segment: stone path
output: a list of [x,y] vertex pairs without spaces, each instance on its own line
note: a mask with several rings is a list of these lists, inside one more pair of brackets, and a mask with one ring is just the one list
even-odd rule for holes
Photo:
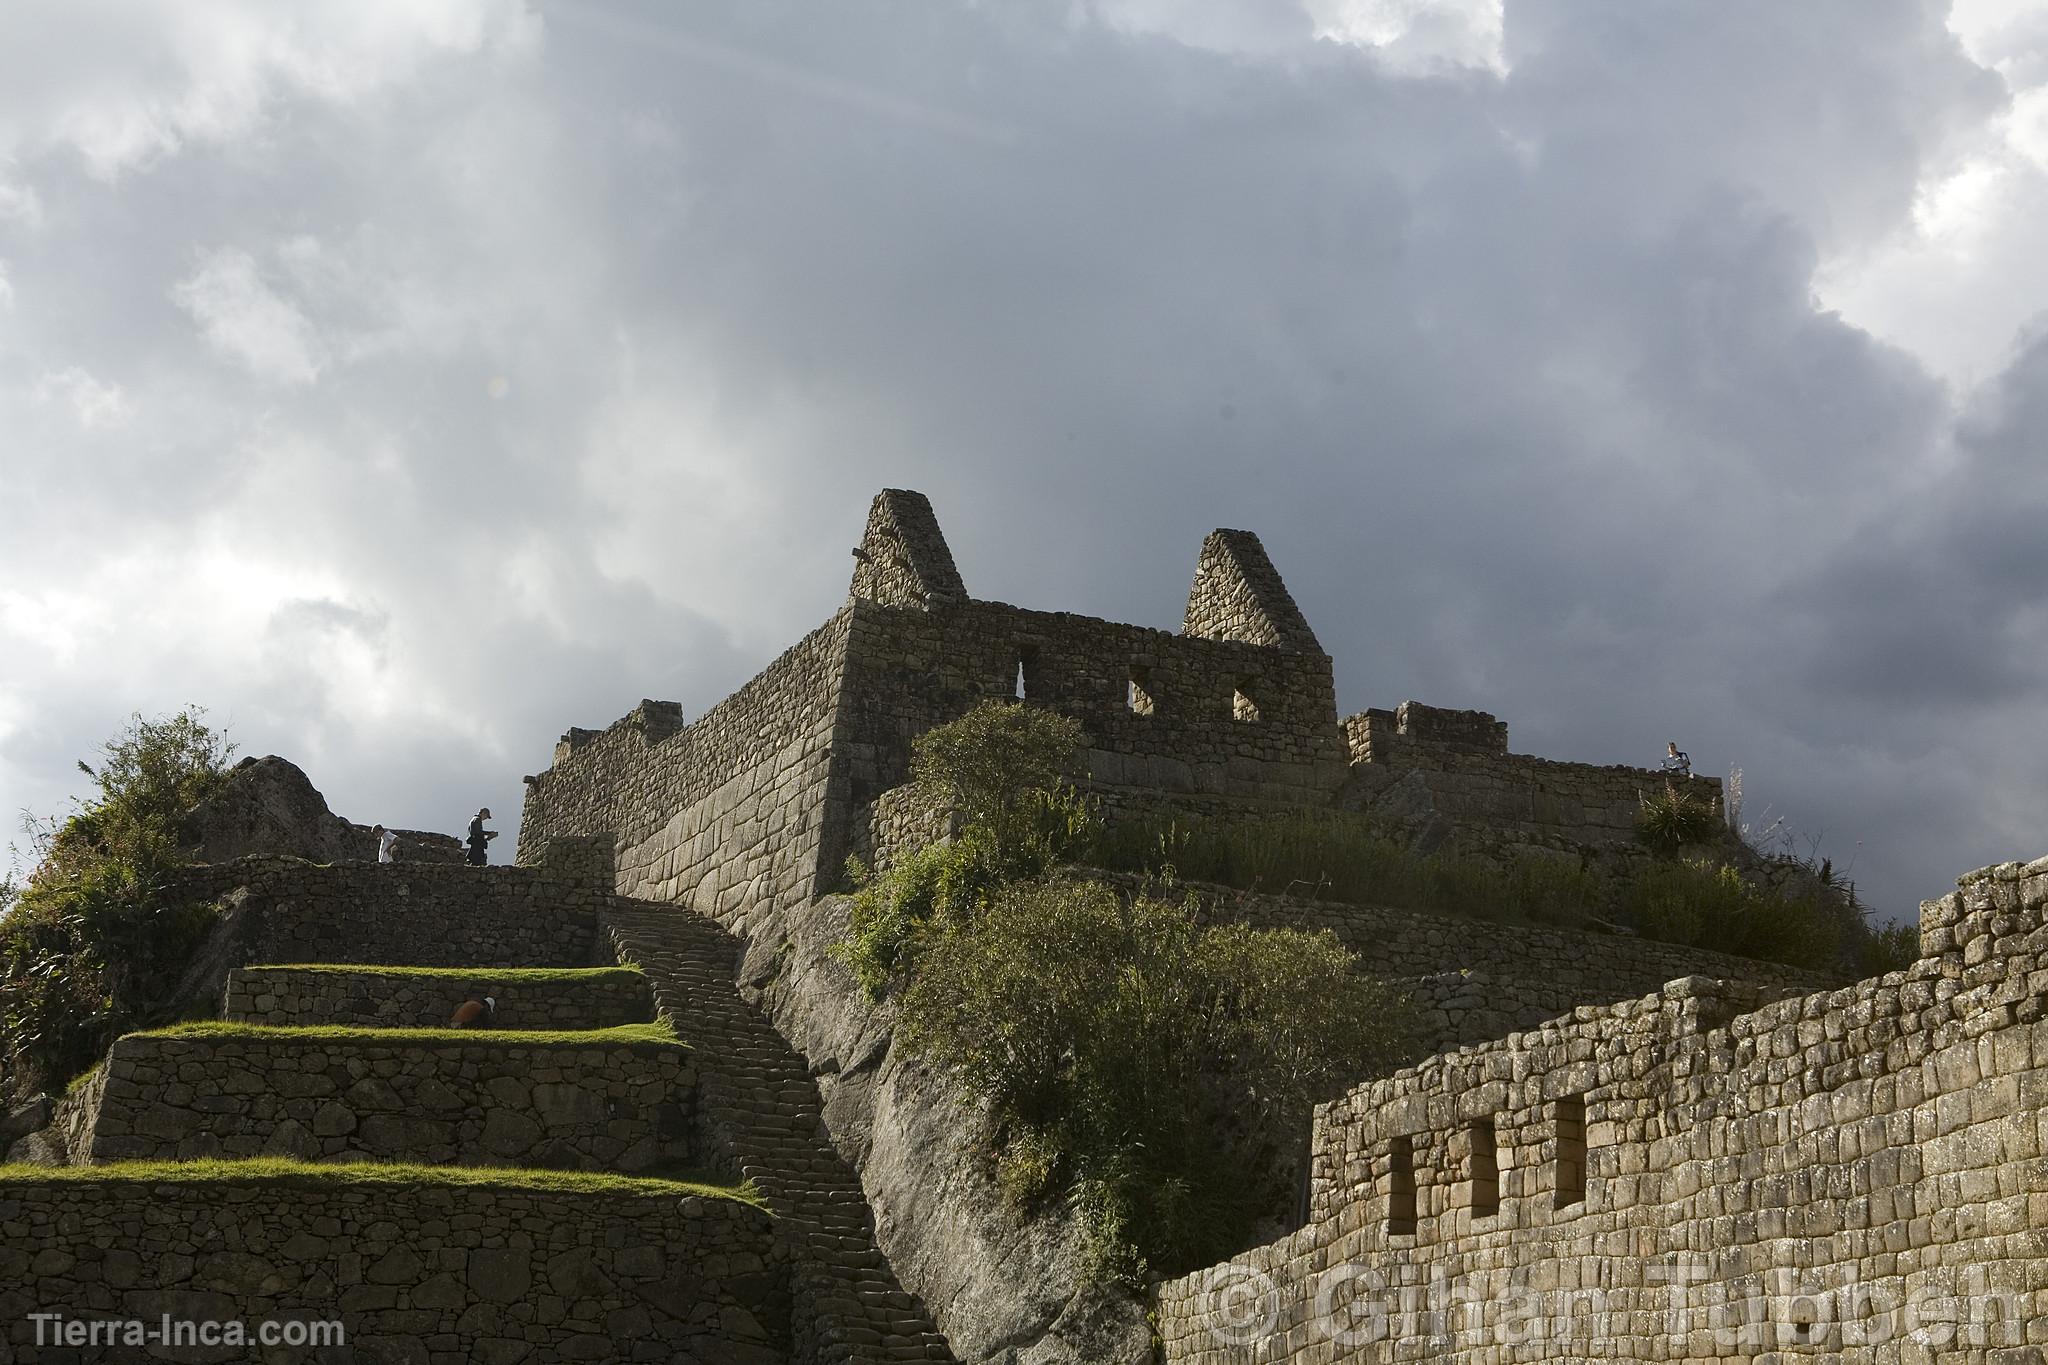
[[870,1211],[858,1176],[827,1137],[818,1089],[805,1063],[766,1018],[739,996],[735,984],[738,943],[714,923],[685,909],[661,903],[614,900],[602,917],[616,951],[645,970],[659,1008],[671,1016],[679,1035],[698,1050],[700,1114],[733,1155],[739,1175],[753,1179],[789,1236],[799,1242],[798,1331],[810,1322],[821,1337],[812,1346],[819,1361],[867,1365],[911,1361],[953,1362],[955,1358],[920,1303],[902,1289],[875,1240]]

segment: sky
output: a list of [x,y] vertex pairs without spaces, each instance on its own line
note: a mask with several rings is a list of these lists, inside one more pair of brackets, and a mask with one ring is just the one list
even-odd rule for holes
[[134,714],[202,704],[245,753],[287,755],[353,820],[454,831],[483,803],[511,836],[522,789],[567,726],[603,726],[649,696],[701,713],[841,604],[868,498],[887,485],[930,494],[973,596],[1177,628],[1201,537],[1219,525],[1258,531],[1336,664],[1343,712],[1412,699],[1499,714],[1518,753],[1650,765],[1673,738],[1710,774],[1740,766],[1751,827],[1849,873],[1882,916],[1906,914],[1971,868],[2048,851],[2048,4],[2019,0],[843,0],[830,6],[614,0],[18,0],[0,9],[0,811],[62,812],[84,783],[74,767]]

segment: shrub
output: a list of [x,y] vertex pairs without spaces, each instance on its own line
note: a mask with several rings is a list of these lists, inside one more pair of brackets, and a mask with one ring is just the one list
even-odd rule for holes
[[1098,883],[1012,885],[990,898],[970,928],[931,941],[904,997],[900,1036],[910,1048],[956,1070],[972,1093],[986,1100],[1004,1148],[1000,1183],[1019,1202],[1063,1190],[1084,1224],[1097,1271],[1131,1281],[1149,1266],[1169,1273],[1216,1260],[1244,1243],[1258,1217],[1286,1204],[1277,1174],[1286,1165],[1264,1146],[1268,1133],[1300,1130],[1316,1101],[1409,1055],[1406,1003],[1383,985],[1354,975],[1355,960],[1327,933],[1199,927],[1190,908],[1142,899],[1130,903]]
[[188,808],[225,784],[232,747],[204,724],[196,707],[155,721],[135,716],[123,734],[104,747],[99,766],[78,765],[97,785],[97,793],[60,824],[48,821],[36,830],[37,863],[0,926],[0,1052],[18,1089],[50,1088],[91,1064],[116,1034],[164,1015],[184,967],[215,919],[213,905],[168,902],[161,893],[166,876],[182,865],[177,823]]
[[1723,824],[1711,804],[1667,781],[1663,794],[1639,798],[1640,807],[1636,819],[1638,839],[1646,846],[1659,853],[1672,854],[1686,844],[1706,842],[1717,838],[1723,833]]
[[853,887],[849,938],[838,950],[872,998],[913,970],[926,938],[965,927],[995,889],[1009,882],[1042,878],[1078,844],[1094,836],[1094,808],[1065,780],[1083,736],[1078,723],[1054,713],[1004,702],[985,702],[958,720],[934,728],[914,741],[913,781],[933,807],[959,812],[966,823],[956,839],[903,854],[879,874],[855,861],[848,868]]
[[937,803],[958,813],[964,823],[990,829],[1001,841],[1020,836],[1035,825],[1044,796],[1058,792],[1072,773],[1077,752],[1086,737],[1078,722],[1050,711],[1013,702],[985,701],[959,719],[930,729],[913,742],[912,780]]

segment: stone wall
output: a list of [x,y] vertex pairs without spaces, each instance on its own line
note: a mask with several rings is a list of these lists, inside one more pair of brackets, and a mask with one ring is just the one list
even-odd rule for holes
[[107,1079],[85,1157],[92,1161],[270,1156],[315,1160],[400,1160],[427,1164],[502,1165],[637,1171],[690,1159],[696,1075],[689,1049],[678,1044],[602,1040],[537,1043],[506,1032],[437,1038],[326,1037],[255,1030],[192,1035],[136,1034],[117,1040],[106,1064]]
[[[335,1360],[523,1362],[699,1360],[731,1365],[777,1365],[790,1360],[788,1267],[765,1212],[734,1201],[660,1193],[568,1193],[517,1180],[429,1184],[311,1178],[180,1181],[157,1172],[144,1181],[112,1174],[48,1181],[0,1180],[0,1365],[43,1360]],[[37,1346],[31,1312],[158,1322],[163,1318],[240,1324],[340,1322],[347,1342],[333,1351],[155,1351],[138,1348],[57,1350]]]
[[1192,584],[1184,620],[1183,634],[1197,638],[1234,641],[1318,654],[1321,647],[1256,535],[1248,531],[1218,529],[1205,538]]
[[404,964],[466,968],[588,965],[597,950],[596,911],[611,884],[609,841],[564,839],[539,850],[534,867],[355,863],[313,864],[290,858],[259,857],[184,869],[170,894],[202,899],[232,895],[233,907],[203,952],[191,990],[209,1000],[218,1000],[228,968],[250,964],[356,963],[370,965]]
[[[911,740],[926,729],[964,714],[983,700],[1015,698],[1021,669],[1025,703],[1046,705],[1080,721],[1088,737],[1080,763],[1097,785],[1326,805],[1343,781],[1345,764],[1336,721],[1331,663],[1326,655],[1186,637],[1146,628],[978,601],[932,612],[908,612],[854,602],[842,702],[848,720],[839,748],[849,761],[850,798],[857,807],[907,780]],[[1251,703],[1257,718],[1247,716],[1239,702]]]
[[1484,750],[1472,744],[1400,741],[1390,745],[1383,736],[1360,740],[1365,728],[1355,716],[1346,722],[1355,757],[1366,743],[1373,757],[1353,764],[1338,805],[1388,817],[1392,822],[1418,826],[1435,820],[1462,846],[1481,851],[1539,852],[1546,850],[1574,853],[1601,848],[1636,849],[1636,818],[1643,798],[1663,793],[1667,780],[1721,813],[1721,782],[1712,777],[1669,778],[1659,771],[1621,766],[1596,766]]
[[275,1027],[338,1025],[363,1027],[446,1028],[454,1010],[468,1000],[495,1000],[492,1029],[598,1029],[650,1020],[652,1004],[645,976],[634,968],[588,969],[570,976],[531,978],[518,973],[389,971],[367,968],[359,971],[309,970],[290,967],[252,967],[233,970],[228,977],[223,1018],[232,1021]]
[[616,888],[624,894],[679,901],[727,922],[768,898],[814,895],[823,866],[834,881],[844,867],[850,812],[828,792],[837,685],[849,612],[842,611],[718,706],[663,738],[652,738],[639,710],[581,745],[528,782],[520,845],[522,859],[560,835],[604,835],[617,849]]
[[853,596],[893,606],[924,609],[966,601],[966,589],[928,499],[911,490],[885,489],[874,499],[860,546],[854,551],[856,564],[851,589]]
[[1827,1358],[1886,1364],[1935,1360],[2001,1365],[2035,1361],[2048,1304],[2048,1259],[2037,1244],[2048,1203],[2048,1016],[2039,985],[2048,974],[2048,859],[1972,873],[1955,894],[1923,907],[1923,959],[1909,971],[1769,1003],[1757,989],[1694,978],[1637,1001],[1579,1011],[1530,1032],[1436,1057],[1317,1111],[1310,1223],[1291,1237],[1160,1288],[1159,1321],[1167,1362],[1371,1362],[1427,1359],[1461,1365],[1564,1359],[1609,1361]]

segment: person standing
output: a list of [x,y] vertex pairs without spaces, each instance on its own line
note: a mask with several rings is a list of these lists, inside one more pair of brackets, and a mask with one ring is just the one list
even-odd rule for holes
[[1675,741],[1668,741],[1667,752],[1662,764],[1662,771],[1688,777],[1692,776],[1689,755],[1677,747]]
[[398,842],[395,833],[378,824],[373,830],[377,840],[377,861],[381,864],[395,862],[395,852]]
[[468,849],[468,863],[481,866],[488,864],[488,842],[496,837],[496,832],[484,828],[484,821],[493,818],[487,807],[481,809],[469,825],[467,841]]

